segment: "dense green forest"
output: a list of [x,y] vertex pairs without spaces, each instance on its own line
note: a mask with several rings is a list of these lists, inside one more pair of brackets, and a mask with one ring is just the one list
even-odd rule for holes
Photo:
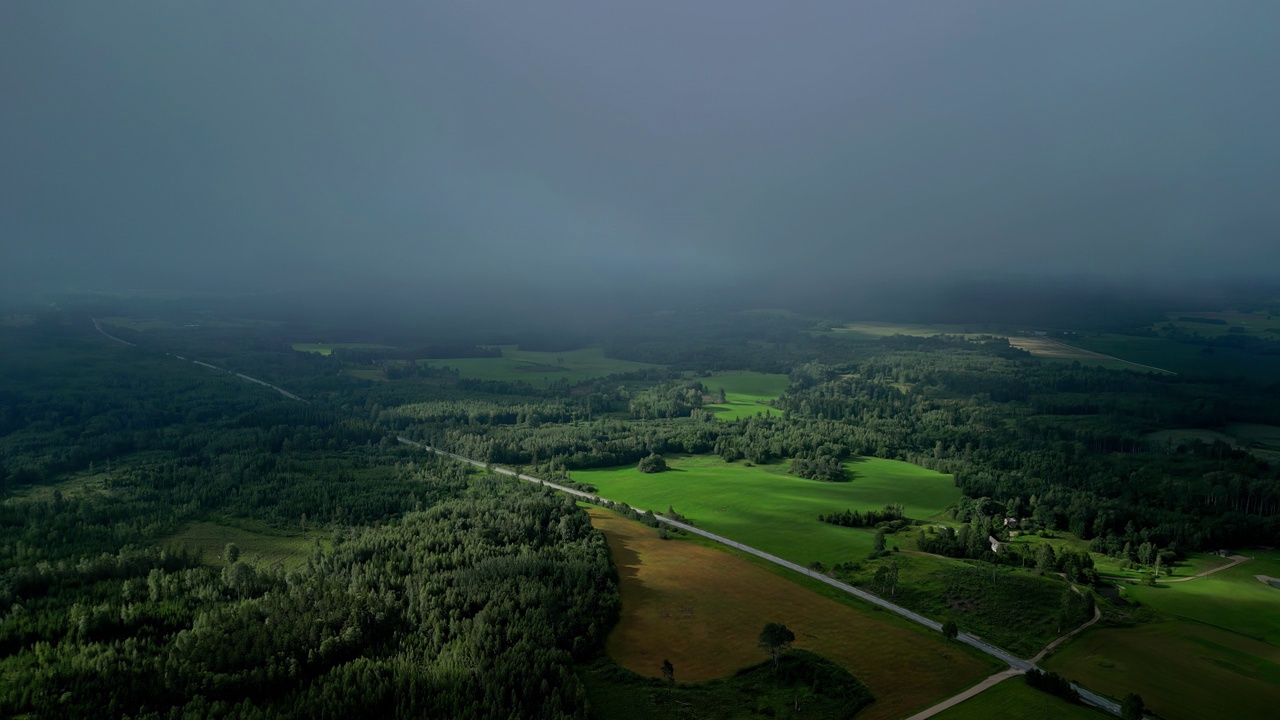
[[[572,483],[576,469],[628,465],[662,454],[707,454],[764,465],[790,459],[793,474],[819,481],[844,481],[840,462],[861,455],[905,460],[952,475],[966,497],[952,510],[960,531],[919,531],[920,549],[949,557],[996,561],[985,540],[1002,534],[1004,518],[1019,518],[1026,528],[1071,532],[1097,552],[1136,562],[1171,561],[1189,551],[1275,542],[1280,533],[1280,471],[1264,456],[1225,442],[1153,440],[1156,431],[1244,423],[1280,425],[1277,380],[1116,370],[1037,359],[993,335],[867,338],[827,333],[813,319],[784,313],[714,313],[643,318],[603,339],[607,356],[661,366],[570,382],[485,381],[421,362],[420,351],[443,357],[495,357],[490,349],[450,339],[319,354],[293,351],[296,326],[255,323],[200,329],[110,327],[109,339],[83,314],[68,309],[0,327],[6,351],[0,362],[0,670],[0,715],[19,717],[319,717],[323,716],[586,717],[592,714],[578,668],[596,658],[618,611],[616,580],[604,542],[581,511],[564,498],[434,459],[395,441],[405,435],[469,457]],[[289,567],[198,551],[174,539],[196,521],[264,528],[301,538],[307,549]],[[736,420],[718,420],[710,409],[717,391],[701,380],[719,369],[786,373],[791,384],[768,410]],[[999,560],[1088,583],[1097,580],[1089,554],[1003,554]],[[899,507],[867,516],[832,507],[823,521],[850,526],[908,524]],[[1269,354],[1256,338],[1213,342]],[[296,401],[233,373],[275,383],[304,399]],[[1073,619],[1093,607],[1069,607]]]

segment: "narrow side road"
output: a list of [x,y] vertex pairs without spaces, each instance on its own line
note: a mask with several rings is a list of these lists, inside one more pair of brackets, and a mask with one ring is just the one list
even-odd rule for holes
[[[936,631],[941,632],[941,624],[865,591],[766,552],[686,524],[674,521],[655,513],[656,520],[690,533],[696,534],[764,559],[828,585]],[[452,459],[479,467],[492,467],[492,471],[537,484],[592,501],[614,502],[604,498],[514,471],[461,456],[399,436],[399,443],[421,448]],[[959,633],[957,640],[1009,664],[1011,673],[1020,674],[1036,667],[1033,662],[1021,659],[995,646],[967,633]],[[1073,684],[1083,700],[1115,715],[1120,715],[1120,704]],[[646,511],[632,506],[638,512]]]
[[961,703],[1003,681],[1023,673],[1013,668],[1009,668],[986,679],[965,691],[949,698],[919,713],[910,716],[907,720],[924,720]]

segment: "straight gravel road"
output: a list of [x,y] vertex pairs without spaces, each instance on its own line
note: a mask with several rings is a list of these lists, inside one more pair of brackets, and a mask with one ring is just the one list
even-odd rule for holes
[[[860,589],[777,556],[687,524],[678,522],[655,513],[654,517],[660,522],[715,541],[756,556],[821,582],[936,631],[941,632],[942,624]],[[398,442],[428,450],[442,456],[483,468],[490,468],[495,472],[540,485],[594,502],[614,502],[595,495],[445,451],[402,437],[397,437]],[[1037,668],[1032,662],[1017,657],[968,633],[960,633],[956,639],[1007,664],[1016,675]],[[1073,684],[1083,700],[1115,715],[1121,714],[1119,703]],[[639,513],[646,510],[632,507]]]

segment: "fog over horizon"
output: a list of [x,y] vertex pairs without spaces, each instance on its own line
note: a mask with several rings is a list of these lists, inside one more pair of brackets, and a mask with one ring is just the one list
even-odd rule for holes
[[1154,289],[1275,278],[1280,261],[1280,45],[1280,4],[1263,2],[863,3],[721,2],[488,2],[478,3],[8,2],[0,10],[0,283],[12,290],[127,288],[441,299],[452,293],[494,309],[512,303],[608,303],[583,294],[758,297],[762,302],[859,292],[889,282],[1036,282],[1030,278]]

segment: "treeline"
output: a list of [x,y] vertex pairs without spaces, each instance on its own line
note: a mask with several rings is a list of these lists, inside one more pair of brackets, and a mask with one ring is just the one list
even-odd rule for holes
[[871,527],[883,522],[890,522],[904,519],[902,503],[887,504],[881,511],[869,510],[864,512],[854,511],[847,509],[842,513],[838,512],[818,516],[818,521],[845,527]]

